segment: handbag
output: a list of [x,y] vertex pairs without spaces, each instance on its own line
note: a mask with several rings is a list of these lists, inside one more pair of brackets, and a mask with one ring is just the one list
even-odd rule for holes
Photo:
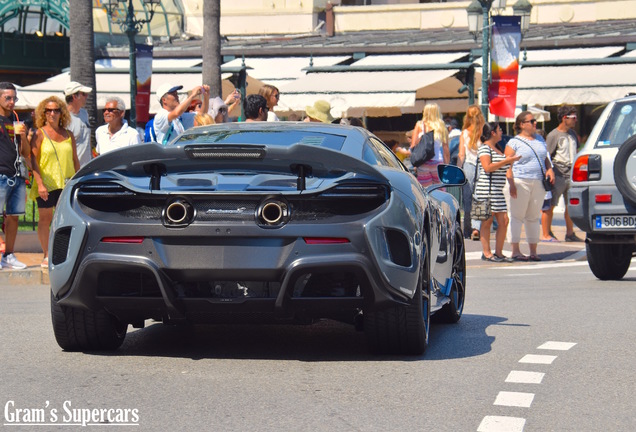
[[[482,200],[478,199],[473,193],[471,211],[470,215],[471,219],[483,221],[490,219],[492,216],[492,208],[490,199],[492,186],[492,173],[489,173],[489,191],[488,198]],[[476,168],[475,178],[476,180],[480,161],[478,157]],[[474,185],[476,190],[476,184]]]
[[543,169],[543,166],[537,154],[529,143],[522,139],[518,137],[514,137],[516,138],[520,141],[527,145],[532,151],[537,159],[542,173],[542,183],[545,190],[547,192],[551,191],[553,189],[553,185]]
[[434,130],[423,133],[418,144],[412,149],[410,157],[410,161],[413,166],[417,167],[432,159],[435,155],[434,134]]

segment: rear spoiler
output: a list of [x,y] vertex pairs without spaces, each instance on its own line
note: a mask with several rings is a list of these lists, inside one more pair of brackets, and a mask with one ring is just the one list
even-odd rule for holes
[[121,175],[136,177],[148,176],[155,179],[156,185],[151,185],[151,189],[159,189],[158,184],[160,177],[167,174],[222,170],[255,171],[269,173],[290,174],[298,176],[298,190],[304,190],[304,178],[311,177],[336,179],[350,173],[385,184],[390,183],[377,169],[358,159],[328,148],[305,144],[295,144],[291,146],[269,146],[258,144],[194,144],[179,146],[164,146],[154,143],[136,145],[113,151],[97,157],[78,171],[74,178],[89,176],[100,172],[113,171]]

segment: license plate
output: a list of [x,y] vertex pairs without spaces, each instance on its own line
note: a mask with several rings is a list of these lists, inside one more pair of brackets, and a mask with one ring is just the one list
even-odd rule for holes
[[630,216],[618,215],[614,216],[608,215],[603,216],[596,216],[595,223],[595,229],[636,229],[636,216]]

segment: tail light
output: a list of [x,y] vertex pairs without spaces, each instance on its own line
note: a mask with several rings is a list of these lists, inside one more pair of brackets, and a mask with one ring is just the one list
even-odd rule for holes
[[584,155],[577,158],[574,164],[572,178],[573,182],[578,182],[600,180],[601,176],[601,159],[600,155],[591,154],[593,155]]

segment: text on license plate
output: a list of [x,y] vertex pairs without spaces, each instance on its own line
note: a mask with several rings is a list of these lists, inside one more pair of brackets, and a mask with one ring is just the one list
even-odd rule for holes
[[596,216],[595,225],[596,229],[623,229],[636,228],[636,216]]

